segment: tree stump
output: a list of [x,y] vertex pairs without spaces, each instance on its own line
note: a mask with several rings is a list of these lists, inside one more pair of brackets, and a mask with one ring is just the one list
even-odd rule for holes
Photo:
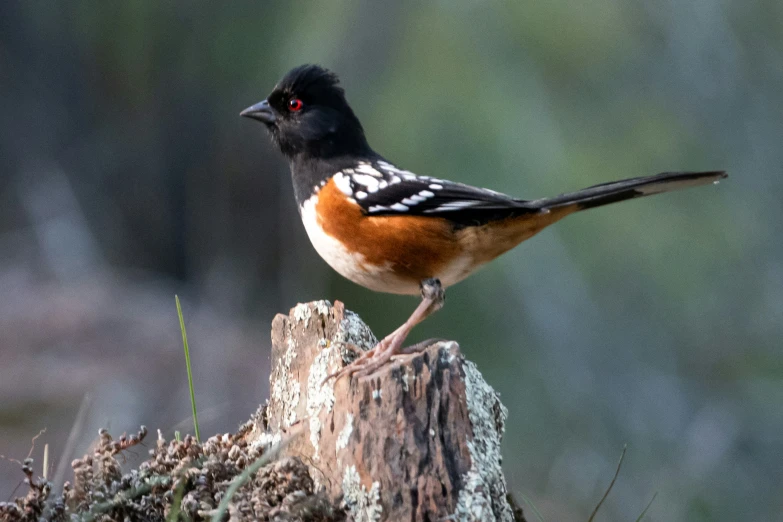
[[283,455],[300,457],[309,467],[315,482],[335,501],[342,499],[356,521],[431,521],[442,520],[469,521],[515,521],[515,515],[507,499],[506,484],[501,468],[500,444],[507,412],[493,389],[483,379],[474,364],[464,359],[456,342],[434,342],[422,352],[394,361],[367,378],[322,381],[356,356],[350,344],[365,350],[377,343],[373,334],[357,315],[345,309],[341,302],[320,301],[296,306],[287,316],[279,315],[273,321],[271,395],[263,420],[260,415],[249,435],[250,440],[276,442],[290,433],[301,432],[282,448]]

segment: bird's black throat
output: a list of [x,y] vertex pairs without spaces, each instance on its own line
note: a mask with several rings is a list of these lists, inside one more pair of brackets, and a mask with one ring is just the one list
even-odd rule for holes
[[295,197],[299,207],[321,187],[321,183],[326,181],[336,173],[347,168],[355,168],[361,161],[372,162],[383,158],[368,147],[368,151],[361,155],[352,154],[326,157],[304,154],[294,156],[290,158],[290,166]]

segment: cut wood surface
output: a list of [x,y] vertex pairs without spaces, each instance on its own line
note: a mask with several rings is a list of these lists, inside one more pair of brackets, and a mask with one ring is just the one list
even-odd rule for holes
[[358,521],[399,520],[514,521],[515,515],[507,500],[506,484],[501,468],[500,444],[507,412],[496,393],[483,379],[473,363],[465,360],[455,342],[435,341],[421,353],[399,358],[369,377],[323,381],[356,356],[352,346],[367,350],[377,342],[373,334],[357,315],[345,309],[341,302],[320,301],[296,306],[287,316],[278,314],[273,323],[270,398],[265,415],[257,417],[247,436],[250,442],[289,440],[283,449],[284,455],[301,458],[310,468],[313,479],[332,499],[346,503],[352,518]]

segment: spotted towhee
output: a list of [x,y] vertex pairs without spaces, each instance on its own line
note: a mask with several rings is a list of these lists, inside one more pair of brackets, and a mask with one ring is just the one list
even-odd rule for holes
[[671,172],[607,183],[550,198],[525,201],[490,190],[416,174],[393,165],[369,146],[362,125],[347,102],[336,75],[316,65],[304,65],[291,70],[277,85],[267,99],[244,110],[241,115],[263,122],[290,163],[295,195],[307,234],[319,255],[339,273],[354,282],[378,292],[422,295],[422,302],[407,321],[374,348],[335,375],[370,374],[396,354],[410,352],[402,344],[412,328],[443,305],[444,288],[457,283],[488,262],[562,218],[580,210],[682,188],[712,183],[726,177],[726,172]]

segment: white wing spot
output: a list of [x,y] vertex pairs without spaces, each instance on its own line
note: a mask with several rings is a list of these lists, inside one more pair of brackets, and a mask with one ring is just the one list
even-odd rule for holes
[[378,178],[372,176],[367,174],[356,174],[352,176],[354,181],[369,188],[375,186],[376,188],[379,184]]
[[348,196],[352,196],[353,192],[351,185],[351,179],[347,176],[342,173],[343,172],[339,172],[333,176],[335,184],[339,190]]
[[440,190],[444,187],[442,185],[433,183],[429,185],[429,188],[435,190]]
[[427,190],[423,190],[419,192],[419,195],[425,198],[435,197],[433,196],[436,195],[432,192]]
[[387,210],[387,207],[380,205],[369,206],[369,212],[375,212]]
[[398,168],[391,164],[387,162],[382,161],[378,161],[378,166],[387,171],[393,173],[397,173],[402,172]]
[[409,207],[400,203],[396,203],[389,207],[393,210],[404,212],[409,210]]
[[383,176],[380,172],[368,164],[360,164],[358,168],[356,168],[356,172],[360,172],[377,178]]
[[410,198],[404,198],[402,201],[403,204],[409,206],[413,206],[417,204],[418,202]]
[[359,199],[363,199],[367,197],[367,193],[363,191],[357,191],[355,195],[356,198]]
[[480,203],[476,201],[464,200],[462,201],[455,201],[449,202],[439,206],[438,209],[448,210],[453,209],[458,209],[470,207]]
[[379,188],[382,189],[386,188],[388,186],[388,182],[386,180],[382,180],[379,185]]
[[396,176],[392,176],[390,183],[392,184],[396,184],[401,182],[402,181],[400,177]]
[[[420,177],[415,174],[406,170],[401,169],[387,162],[383,161],[378,161],[376,165],[388,173],[394,175],[402,176],[405,180],[414,180]],[[428,179],[430,178],[423,177],[420,179]]]
[[460,201],[454,201],[443,204],[433,209],[425,210],[425,213],[431,213],[456,210],[473,206],[481,203],[477,201],[463,200]]

